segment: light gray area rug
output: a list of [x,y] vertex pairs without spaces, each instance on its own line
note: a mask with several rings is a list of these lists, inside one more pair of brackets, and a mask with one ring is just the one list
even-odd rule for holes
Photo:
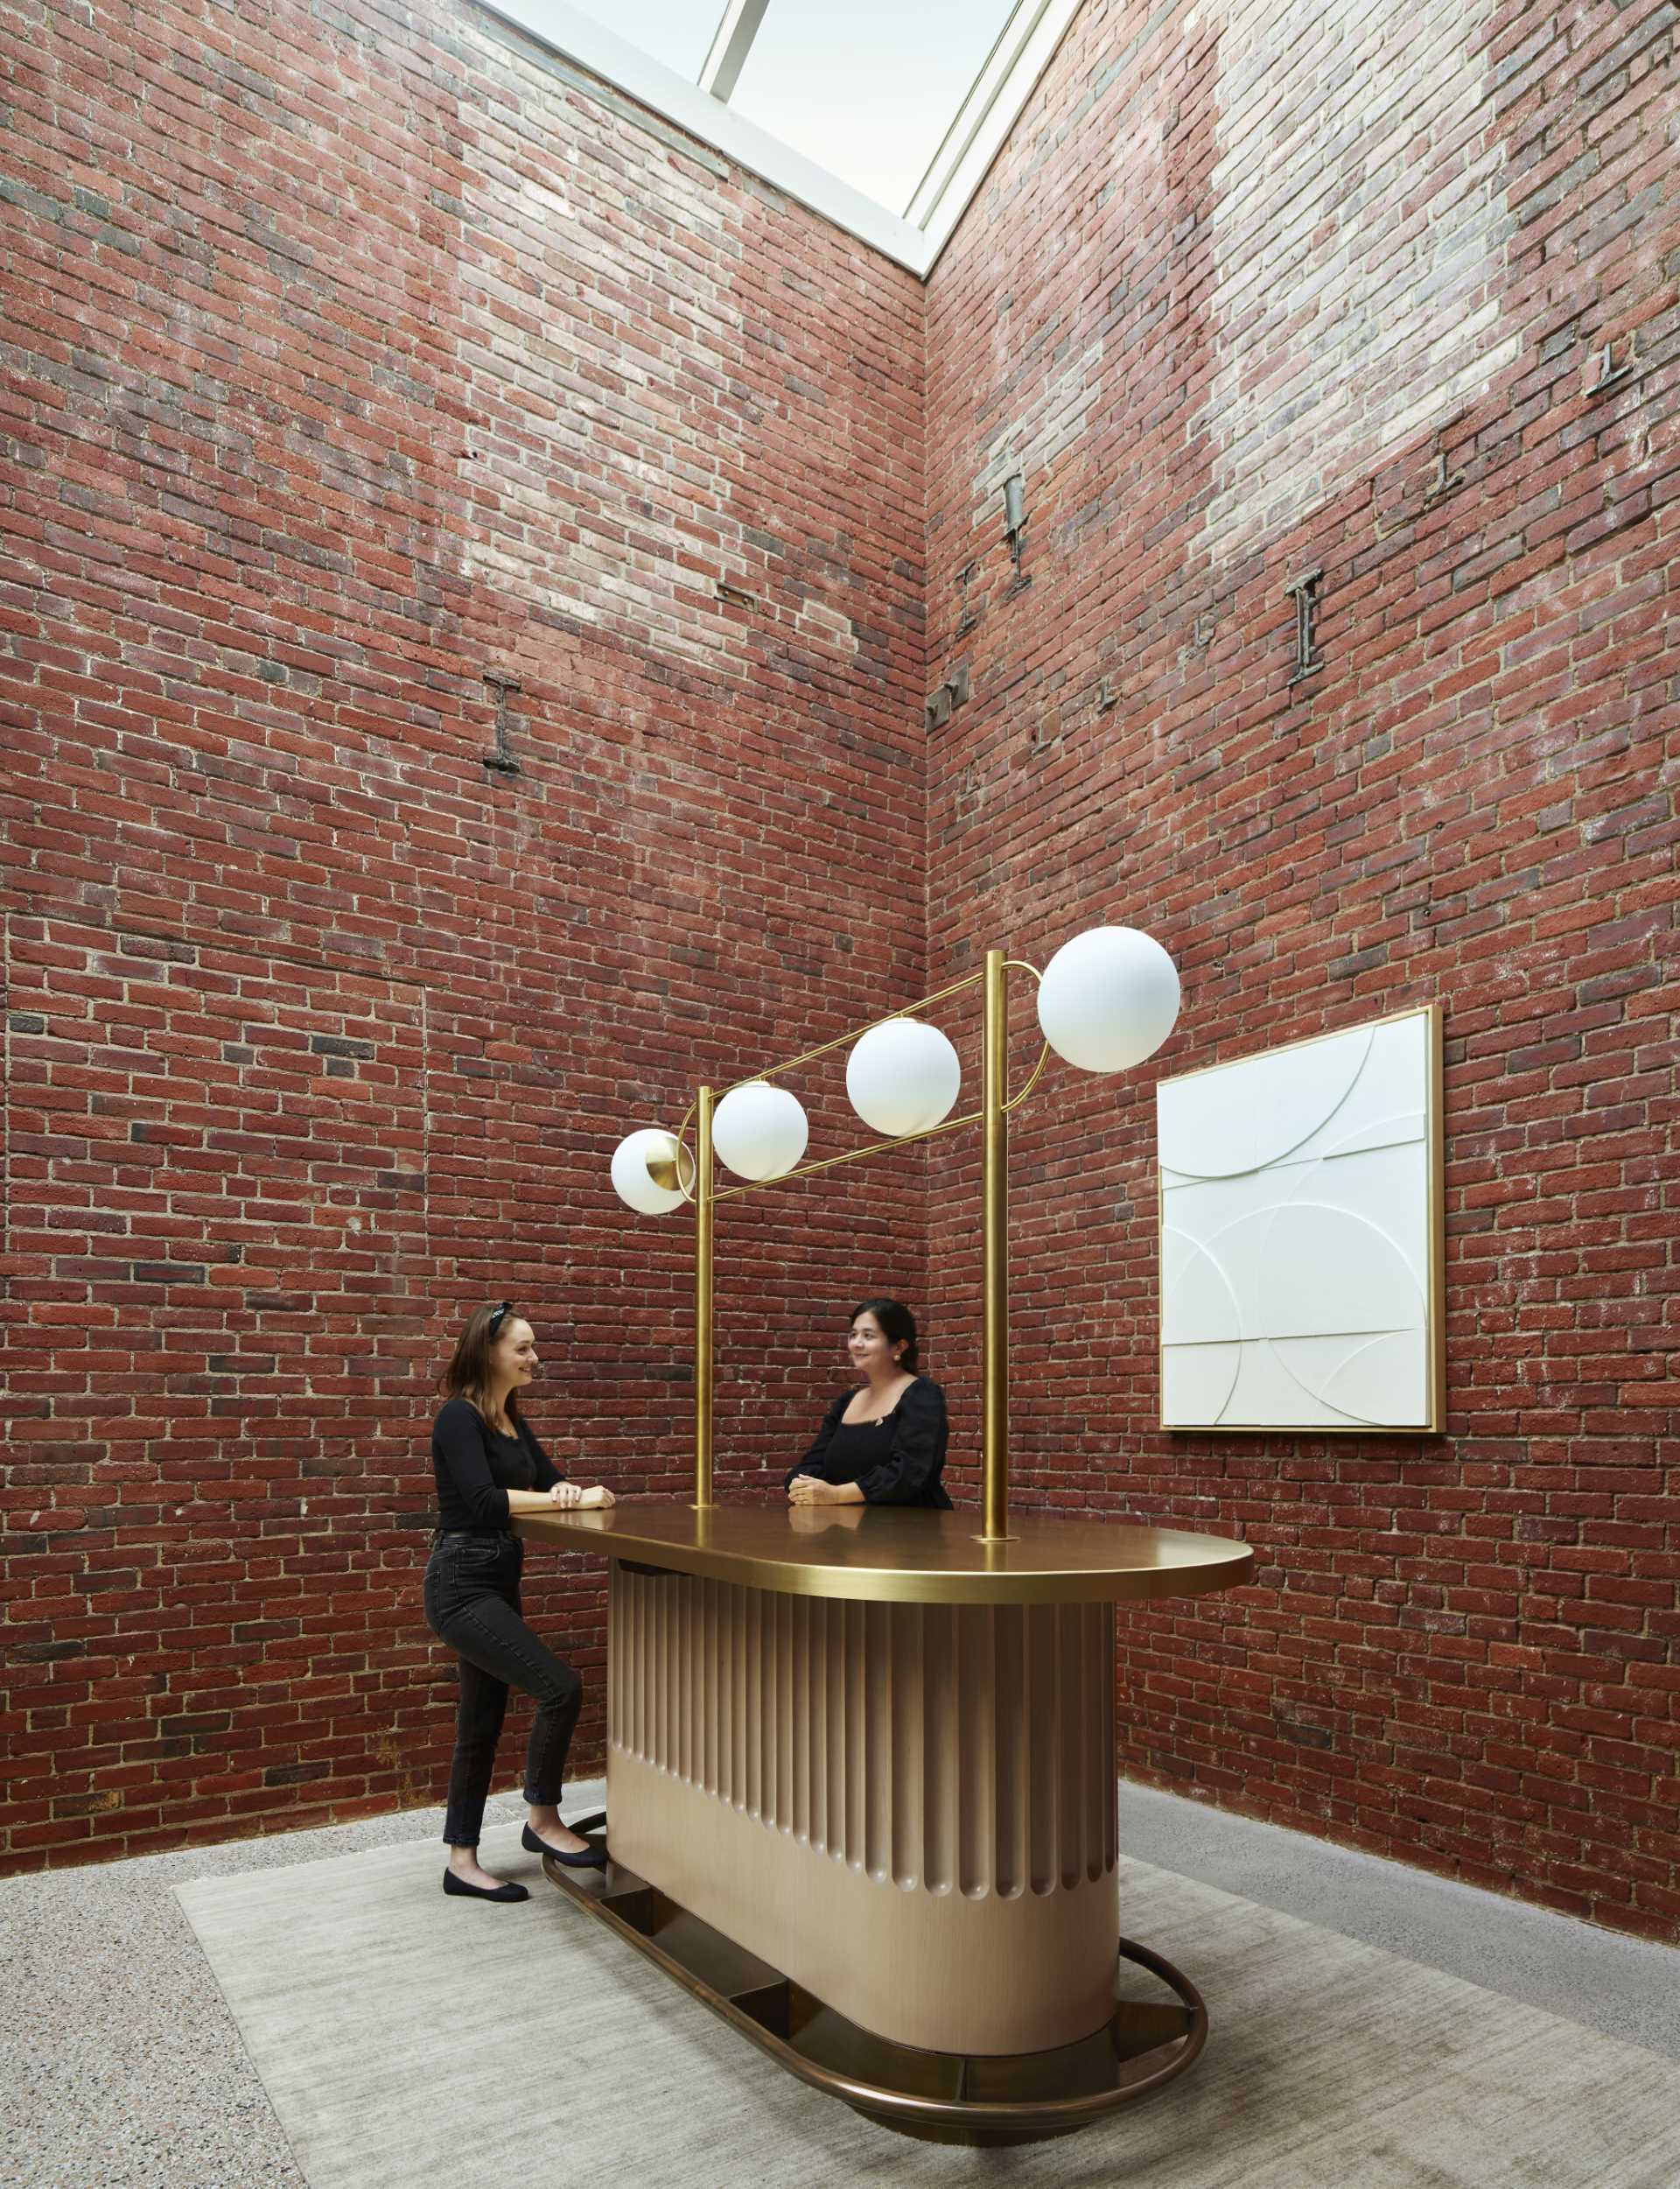
[[925,2145],[892,2136],[798,2083],[548,1884],[508,1826],[485,1834],[488,1865],[534,1884],[530,1903],[508,1909],[443,1898],[440,1848],[427,1841],[176,1888],[312,2189],[507,2189],[509,2182],[659,2183],[671,2189],[829,2189],[836,2180],[1240,2189],[1672,2189],[1680,2179],[1680,2066],[1454,1978],[1146,1864],[1124,1862],[1124,1928],[1184,1968],[1208,1998],[1213,2033],[1200,2062],[1158,2096],[1072,2138],[990,2152]]

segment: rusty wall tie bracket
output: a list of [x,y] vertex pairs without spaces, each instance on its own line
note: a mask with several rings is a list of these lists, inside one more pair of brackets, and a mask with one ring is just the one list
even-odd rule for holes
[[948,726],[955,711],[965,704],[970,696],[970,675],[966,664],[956,670],[925,702],[925,721],[928,731],[934,731]]
[[1443,448],[1435,453],[1433,471],[1423,495],[1425,509],[1455,491],[1465,483],[1466,474],[1462,469],[1449,472],[1447,455]]
[[1322,657],[1317,649],[1317,621],[1323,573],[1321,567],[1309,572],[1289,584],[1285,589],[1295,603],[1297,620],[1297,662],[1289,681],[1292,685],[1316,673],[1322,667]]
[[496,742],[494,750],[481,756],[481,765],[493,771],[516,775],[522,772],[520,762],[512,751],[509,740],[508,702],[510,695],[518,694],[522,689],[519,678],[497,671],[486,671],[483,681],[495,695],[496,707],[495,728]]
[[1598,379],[1586,389],[1589,400],[1600,397],[1619,389],[1634,376],[1633,344],[1629,339],[1627,359],[1620,363],[1616,362],[1614,340],[1606,341],[1597,353]]

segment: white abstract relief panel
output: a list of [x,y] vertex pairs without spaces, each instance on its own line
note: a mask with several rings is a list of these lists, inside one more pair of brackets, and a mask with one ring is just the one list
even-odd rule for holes
[[1435,1014],[1427,1009],[1162,1083],[1157,1095],[1162,1218],[1162,1420],[1166,1428],[1433,1428],[1436,1400],[1433,1280]]

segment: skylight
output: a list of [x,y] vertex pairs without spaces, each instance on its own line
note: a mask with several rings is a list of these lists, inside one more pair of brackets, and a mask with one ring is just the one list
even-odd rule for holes
[[903,214],[1014,7],[1014,0],[848,0],[838,8],[819,0],[770,0],[729,102],[734,109],[896,214]]
[[490,13],[500,15],[924,276],[994,158],[1082,0],[480,0]]

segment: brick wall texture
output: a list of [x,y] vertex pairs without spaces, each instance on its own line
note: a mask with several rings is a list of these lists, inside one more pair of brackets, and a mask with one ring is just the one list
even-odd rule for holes
[[[81,1860],[436,1799],[450,1742],[451,1665],[419,1620],[431,1378],[466,1306],[509,1294],[528,1308],[545,1358],[532,1417],[571,1470],[672,1495],[686,1480],[686,1233],[621,1220],[605,1162],[626,1126],[971,970],[989,943],[1035,959],[1099,920],[1147,926],[1180,961],[1186,1010],[1161,1056],[1121,1084],[1054,1070],[1015,1133],[1015,1478],[1020,1505],[1243,1533],[1261,1554],[1255,1587],[1123,1618],[1118,1724],[1132,1775],[1656,1937],[1680,1938],[1680,1501],[1672,1491],[1674,754],[1680,15],[1668,1],[1088,0],[926,285],[463,0],[74,7],[1,0],[6,113],[0,693],[6,737],[8,1453],[4,1491],[8,1866]],[[1448,1433],[1440,1438],[1162,1435],[1157,1421],[1154,1078],[1426,1001],[1446,1017]],[[882,1285],[917,1301],[956,1416],[951,1488],[971,1498],[977,1466],[977,1150],[958,1140],[727,1208],[720,1273],[720,1489],[764,1496],[842,1369],[836,1334],[851,1300]],[[528,1603],[594,1678],[578,1762],[599,1760],[603,1575],[589,1561],[533,1557]],[[807,1085],[819,1154],[847,1144],[837,1072]],[[1298,677],[1293,582],[1315,571],[1317,665]],[[1018,568],[1003,537],[1001,487],[1019,471],[1028,506]],[[972,697],[928,733],[923,696],[963,666]]]
[[[1676,436],[1676,11],[1659,6],[1418,5],[1405,0],[1230,0],[1152,10],[1091,2],[1074,25],[928,286],[928,683],[968,663],[976,697],[929,745],[929,979],[949,978],[998,937],[1039,963],[1065,937],[1106,918],[1147,927],[1178,958],[1186,994],[1179,1031],[1156,1060],[1122,1084],[1060,1073],[1016,1134],[1016,1469],[1023,1495],[1059,1507],[1243,1534],[1259,1553],[1258,1586],[1122,1619],[1122,1767],[1155,1783],[1654,1936],[1679,1934],[1680,1519],[1665,1363],[1675,1318],[1674,1059]],[[1429,1001],[1446,1014],[1447,1436],[1164,1436],[1158,1429],[1153,1085],[1171,1073]],[[1292,580],[1320,570],[1320,669],[1298,681]],[[932,1266],[972,1252],[971,1195],[934,1196]],[[998,483],[1020,470],[1028,502],[1018,586],[1000,532]],[[976,1335],[964,1301],[942,1315],[942,1353],[971,1380]]]
[[[682,1491],[691,1388],[688,1241],[680,1224],[631,1225],[606,1182],[612,1146],[631,1123],[676,1121],[694,1084],[821,1041],[923,986],[921,289],[914,277],[597,88],[470,5],[61,6],[4,7],[10,109],[0,693],[10,757],[6,910],[10,1429],[5,1491],[7,1861],[74,1860],[432,1799],[447,1768],[452,1666],[418,1617],[435,1372],[466,1307],[509,1295],[528,1309],[545,1361],[531,1416],[564,1465],[624,1486]],[[719,1282],[719,1490],[752,1490],[843,1381],[844,1316],[872,1287],[925,1292],[920,1163],[904,1156],[858,1195],[844,1182],[732,1205]],[[578,1760],[599,1764],[604,1568],[533,1558],[528,1604],[594,1677]],[[517,777],[491,769],[500,688]]]

